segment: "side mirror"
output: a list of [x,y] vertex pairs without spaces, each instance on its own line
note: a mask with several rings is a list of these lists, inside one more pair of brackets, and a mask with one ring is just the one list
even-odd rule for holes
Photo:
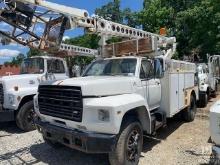
[[198,77],[198,72],[197,73],[196,71],[195,76]]
[[154,62],[154,70],[155,78],[159,78],[159,79],[163,77],[164,75],[163,63],[163,59],[155,59]]

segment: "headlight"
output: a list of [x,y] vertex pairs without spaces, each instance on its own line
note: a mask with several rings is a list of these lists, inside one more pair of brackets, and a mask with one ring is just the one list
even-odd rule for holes
[[106,122],[110,121],[110,115],[108,110],[104,110],[100,109],[99,111],[98,109],[98,119],[101,121],[105,121]]
[[15,95],[11,94],[8,94],[8,98],[9,102],[11,105],[15,104]]

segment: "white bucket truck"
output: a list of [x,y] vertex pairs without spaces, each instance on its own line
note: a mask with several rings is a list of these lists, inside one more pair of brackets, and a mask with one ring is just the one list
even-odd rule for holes
[[218,82],[220,78],[220,55],[212,55],[214,56],[210,56],[209,59],[208,63],[209,71],[209,77],[208,75],[209,83],[210,87],[212,91],[211,91],[215,96],[216,94],[217,89],[218,91]]
[[205,63],[197,65],[198,83],[199,85],[199,105],[203,107],[207,107],[206,106],[210,97],[216,97],[216,93],[218,90],[218,81],[220,77],[220,56],[218,55],[213,55],[208,58],[208,65],[205,64]]
[[29,131],[35,128],[33,124],[32,118],[33,112],[33,98],[37,91],[39,83],[46,81],[62,80],[68,78],[68,71],[66,63],[63,59],[54,57],[42,56],[36,57],[28,58],[24,60],[21,66],[21,70],[20,75],[6,76],[0,78],[0,122],[11,121],[15,120],[19,128],[25,131]]
[[89,153],[109,153],[109,157],[110,163],[115,165],[134,164],[138,163],[143,143],[143,134],[152,134],[160,127],[166,125],[166,119],[172,117],[178,113],[181,113],[184,120],[189,122],[194,120],[196,112],[196,102],[198,98],[198,89],[195,83],[195,76],[196,68],[195,64],[181,61],[167,60],[162,57],[153,58],[132,56],[116,57],[100,59],[92,63],[85,72],[82,77],[63,80],[51,83],[40,84],[38,93],[35,99],[35,110],[38,117],[36,120],[37,127],[48,144],[55,146],[59,143],[78,150]]
[[199,90],[199,106],[204,107],[206,107],[207,104],[211,94],[211,90],[209,82],[209,75],[208,66],[204,63],[202,64],[198,64],[197,67],[198,80]]

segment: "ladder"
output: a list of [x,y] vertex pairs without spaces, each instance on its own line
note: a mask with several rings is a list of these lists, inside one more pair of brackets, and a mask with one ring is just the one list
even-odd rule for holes
[[[91,49],[83,47],[61,43],[61,44],[58,51],[57,50],[56,54],[62,57],[75,56],[82,56],[95,57],[99,56],[99,51],[95,49]],[[17,43],[17,42],[11,39],[10,39],[3,35],[0,35],[0,43],[2,43],[4,45],[8,45],[12,43],[18,44]],[[32,48],[36,48],[37,49],[39,45],[38,44],[40,43],[36,42],[33,42]],[[20,37],[17,39],[22,42],[27,42],[24,38]],[[52,53],[54,53],[53,51]]]
[[[165,56],[169,50],[169,55],[166,57],[170,57],[174,54],[176,47],[176,41],[175,37],[167,37],[145,31],[103,19],[103,18],[96,16],[90,17],[88,11],[83,9],[79,9],[58,4],[50,2],[43,0],[5,0],[0,3],[4,4],[5,8],[1,9],[0,20],[9,24],[14,28],[10,33],[5,33],[0,30],[0,34],[4,35],[16,41],[17,42],[30,47],[33,47],[34,43],[38,43],[38,49],[49,51],[53,50],[55,51],[60,48],[60,43],[61,45],[63,35],[65,30],[79,28],[84,28],[87,33],[97,34],[101,36],[100,45],[102,47],[106,45],[106,41],[111,37],[115,36],[124,38],[129,39],[136,39],[147,38],[151,40],[152,44],[152,50],[156,51],[155,55],[158,55],[158,50],[163,50]],[[38,24],[44,25],[44,32],[39,36],[38,32],[35,31]],[[25,35],[27,36],[23,42],[17,38]],[[21,33],[17,33],[17,31],[22,31]],[[15,21],[14,17],[18,18]]]

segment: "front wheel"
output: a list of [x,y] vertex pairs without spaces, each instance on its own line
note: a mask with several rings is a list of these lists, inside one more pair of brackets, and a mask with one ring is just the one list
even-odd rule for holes
[[16,122],[18,127],[23,130],[27,132],[30,131],[34,130],[36,129],[33,121],[34,113],[34,106],[33,101],[28,101],[30,102],[25,103],[20,109],[16,117]]
[[139,161],[140,155],[142,150],[143,140],[143,131],[141,126],[139,122],[135,121],[131,122],[126,123],[128,124],[124,124],[123,128],[119,137],[115,151],[109,154],[109,160],[111,165],[137,165]]
[[194,121],[196,114],[196,102],[195,97],[191,95],[190,101],[190,105],[185,109],[182,111],[182,116],[185,121],[190,122]]

